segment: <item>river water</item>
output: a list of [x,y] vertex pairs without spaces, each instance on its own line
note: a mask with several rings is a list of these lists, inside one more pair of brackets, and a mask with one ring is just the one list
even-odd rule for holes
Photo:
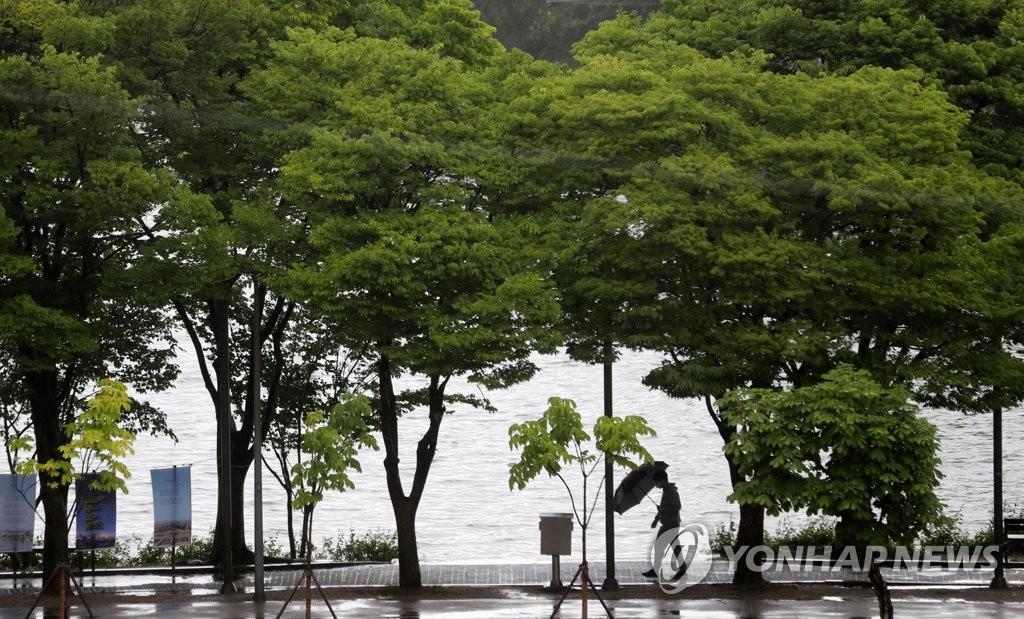
[[[424,562],[510,562],[547,560],[539,554],[539,517],[541,513],[573,511],[569,495],[563,483],[542,474],[523,491],[509,490],[508,467],[520,457],[508,447],[508,426],[540,416],[552,395],[575,400],[588,428],[603,411],[602,367],[576,363],[563,356],[540,357],[541,372],[529,383],[486,394],[500,412],[491,414],[460,406],[442,424],[439,443],[417,519],[419,555]],[[683,500],[683,522],[701,522],[712,528],[738,520],[738,509],[726,500],[730,490],[721,441],[701,400],[674,400],[641,385],[641,379],[660,359],[653,353],[625,353],[614,367],[613,395],[616,415],[642,414],[659,435],[644,442],[655,459],[666,461]],[[187,351],[179,359],[183,370],[175,389],[147,398],[166,411],[179,442],[146,436],[137,439],[136,452],[127,462],[133,474],[127,495],[118,496],[118,538],[149,538],[153,533],[153,511],[149,469],[192,465],[193,534],[204,534],[213,529],[216,512],[215,422],[211,403],[193,358]],[[944,479],[939,493],[950,514],[959,512],[965,529],[975,530],[990,522],[992,505],[992,448],[991,417],[928,410],[923,413],[940,429]],[[319,539],[395,529],[384,477],[383,452],[364,451],[360,456],[363,472],[354,476],[356,489],[327,496],[315,512],[314,537]],[[617,559],[634,559],[644,557],[651,539],[650,523],[656,508],[649,502],[615,517]],[[1024,503],[1024,446],[1014,429],[1022,425],[1020,409],[1004,412],[1004,494],[1009,503]],[[287,547],[284,494],[269,473],[263,473],[264,535]],[[416,443],[426,427],[425,415],[414,413],[399,421],[405,481],[410,484]],[[605,559],[603,494],[588,531],[588,559]],[[582,508],[582,475],[570,474],[568,480],[578,507]],[[250,472],[246,518],[248,543],[252,544],[252,476]],[[580,526],[575,527],[571,560],[581,557]],[[592,503],[601,470],[590,480],[587,500]],[[806,518],[795,514],[788,518],[797,525]],[[626,471],[615,470],[616,483]],[[769,530],[780,521],[769,519]]]

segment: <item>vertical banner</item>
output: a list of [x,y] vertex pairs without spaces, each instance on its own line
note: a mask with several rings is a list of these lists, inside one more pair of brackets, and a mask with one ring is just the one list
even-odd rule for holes
[[154,547],[167,547],[188,545],[192,542],[191,485],[190,467],[174,467],[169,469],[159,469],[151,470],[151,478],[154,501],[154,530],[153,543]]
[[75,488],[77,505],[76,528],[76,549],[81,550],[101,549],[114,547],[116,540],[116,493],[112,490],[97,490],[91,486],[98,478],[98,474],[90,473],[75,481]]
[[35,516],[34,506],[35,502],[36,475],[0,474],[0,552],[5,553],[29,552],[33,550],[33,539]]

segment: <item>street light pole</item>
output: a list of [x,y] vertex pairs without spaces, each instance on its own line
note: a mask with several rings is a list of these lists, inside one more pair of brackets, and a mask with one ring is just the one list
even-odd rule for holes
[[[605,458],[606,529],[606,559],[607,563],[606,576],[602,586],[603,590],[618,590],[620,586],[615,575],[615,547],[613,485],[613,465],[606,453]],[[604,416],[613,417],[612,379],[613,362],[611,346],[607,345],[605,351],[605,357],[603,367],[604,399]]]
[[1001,406],[996,406],[993,412],[993,448],[994,520],[993,525],[995,542],[998,546],[996,557],[996,565],[993,578],[990,584],[990,588],[996,589],[1009,587],[1004,575],[1005,543],[1003,525],[1003,483],[1002,460],[1002,410]]
[[263,287],[254,283],[253,317],[252,324],[252,394],[253,420],[254,506],[254,602],[261,603],[266,601],[264,585],[264,555],[262,485],[262,432],[261,379],[261,364],[262,338],[261,329],[263,309]]

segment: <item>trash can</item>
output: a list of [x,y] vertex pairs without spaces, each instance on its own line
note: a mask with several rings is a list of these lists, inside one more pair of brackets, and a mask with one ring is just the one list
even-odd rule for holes
[[560,579],[560,555],[571,555],[571,543],[573,527],[573,513],[545,513],[540,515],[541,547],[541,554],[552,555],[552,574],[550,586],[553,589],[562,589],[563,585]]

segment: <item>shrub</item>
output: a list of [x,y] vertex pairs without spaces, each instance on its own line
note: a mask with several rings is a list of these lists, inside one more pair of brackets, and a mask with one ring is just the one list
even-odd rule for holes
[[[821,547],[835,544],[835,519],[823,517],[815,517],[799,528],[788,520],[782,521],[776,530],[765,534],[765,546],[775,549],[782,547],[811,546]],[[965,530],[962,525],[962,515],[958,512],[952,516],[944,516],[939,523],[926,530],[918,540],[919,546],[986,546],[995,544],[993,522],[974,532]],[[724,554],[725,548],[735,546],[737,527],[736,522],[730,521],[728,527],[719,524],[709,540],[712,553]],[[1024,505],[1009,505],[1004,508],[1005,517],[1024,517]],[[1024,550],[1011,542],[1010,550]]]
[[[926,531],[922,536],[920,542],[922,546],[986,546],[995,545],[994,518],[990,518],[989,523],[980,529],[972,533],[963,528],[961,514],[958,512],[951,517],[946,517],[936,526]],[[1003,512],[1004,518],[1019,518],[1024,517],[1024,504],[1004,504]],[[1009,552],[1021,552],[1024,548],[1024,544],[1018,541],[1011,541],[1008,546]]]
[[[766,532],[763,545],[776,550],[781,547],[812,546],[822,547],[833,544],[835,536],[835,520],[824,517],[818,517],[812,519],[799,528],[788,520],[784,520],[774,532]],[[730,521],[727,527],[720,523],[711,535],[709,542],[711,552],[720,555],[725,553],[725,549],[736,545],[737,523]]]
[[991,526],[987,530],[987,536],[980,532],[972,537],[962,526],[962,515],[958,512],[952,516],[943,516],[937,524],[927,529],[919,539],[920,546],[949,546],[956,547],[972,544],[973,539],[981,537],[990,537],[992,533]]
[[[171,566],[171,549],[155,547],[151,538],[145,542],[137,535],[124,539],[118,540],[112,548],[96,550],[94,556],[92,551],[71,552],[70,567],[78,569],[132,567]],[[182,565],[192,562],[209,565],[213,554],[213,531],[206,536],[193,536],[192,544],[176,547],[174,559],[176,565]],[[14,555],[18,571],[32,571],[41,569],[42,564],[41,555],[37,553],[21,553]],[[276,537],[272,538],[264,543],[264,555],[269,556],[283,556],[283,551]],[[11,554],[0,554],[0,570],[12,571]],[[37,540],[36,545],[41,546],[43,540]]]
[[782,547],[815,546],[819,547],[833,545],[835,541],[835,519],[820,516],[811,519],[798,529],[790,520],[784,520],[773,533],[765,533],[765,545],[774,549]]
[[[137,567],[170,566],[172,562],[171,548],[155,547],[152,538],[145,542],[139,537],[135,536],[123,541],[118,541],[113,548],[96,552],[96,567]],[[181,565],[194,561],[209,564],[213,549],[213,532],[205,537],[193,536],[192,544],[175,547],[174,564]],[[91,566],[91,559],[85,556],[81,565]]]
[[726,548],[730,548],[735,546],[737,529],[737,525],[734,521],[730,520],[728,528],[721,524],[718,524],[715,531],[711,534],[709,542],[710,550],[713,554],[723,555]]
[[357,536],[354,531],[350,530],[347,540],[340,538],[336,539],[329,537],[324,539],[319,550],[315,554],[315,558],[339,561],[356,561],[389,562],[398,557],[397,535],[393,532],[388,533],[378,530]]

